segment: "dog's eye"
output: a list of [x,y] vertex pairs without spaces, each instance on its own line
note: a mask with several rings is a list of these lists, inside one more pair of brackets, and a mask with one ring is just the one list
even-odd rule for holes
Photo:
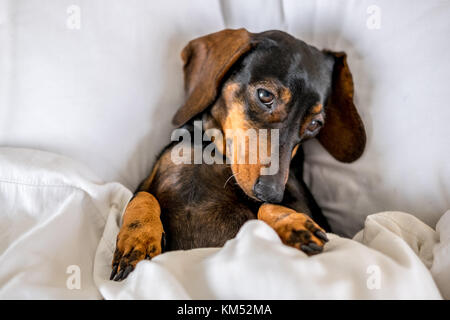
[[270,92],[264,89],[258,89],[257,93],[260,101],[265,104],[268,105],[272,104],[274,99],[274,95]]
[[321,121],[317,120],[312,120],[308,126],[307,129],[309,132],[314,133],[316,131],[323,125]]

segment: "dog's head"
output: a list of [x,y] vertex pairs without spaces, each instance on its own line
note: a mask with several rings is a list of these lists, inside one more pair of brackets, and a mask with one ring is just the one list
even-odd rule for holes
[[351,162],[359,158],[364,150],[366,138],[363,124],[353,103],[353,85],[352,76],[347,63],[345,53],[336,53],[329,51],[321,51],[281,31],[270,31],[254,34],[244,29],[232,30],[228,29],[193,40],[183,49],[182,56],[184,61],[185,83],[187,99],[174,116],[173,123],[179,127],[206,110],[209,124],[220,129],[224,132],[228,129],[278,129],[279,143],[278,157],[279,169],[275,175],[261,175],[261,167],[266,166],[258,159],[257,163],[247,164],[233,163],[231,168],[237,182],[247,195],[261,201],[280,202],[283,197],[285,185],[288,178],[290,162],[300,143],[315,137],[333,157],[342,162]]

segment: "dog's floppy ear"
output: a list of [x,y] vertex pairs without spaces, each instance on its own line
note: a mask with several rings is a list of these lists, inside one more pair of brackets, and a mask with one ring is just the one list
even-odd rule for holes
[[348,66],[345,53],[341,52],[337,52],[325,51],[325,53],[331,55],[334,59],[334,64],[332,78],[332,88],[327,102],[325,124],[318,135],[318,140],[333,157],[342,162],[352,162],[358,159],[362,154],[364,150],[366,141],[366,136],[364,126],[353,102],[354,90],[352,75]]
[[208,107],[216,98],[220,84],[227,72],[231,67],[242,55],[250,50],[252,46],[250,39],[250,33],[243,28],[238,30],[228,29],[192,40],[188,44],[183,50],[181,54],[184,64],[184,74],[186,97],[185,103],[179,108],[172,121],[174,125],[181,126]]

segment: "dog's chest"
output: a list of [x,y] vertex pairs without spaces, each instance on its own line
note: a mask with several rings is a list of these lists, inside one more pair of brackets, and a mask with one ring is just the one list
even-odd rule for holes
[[[159,201],[161,208],[161,217],[167,237],[167,249],[171,250],[221,246],[228,240],[234,237],[245,222],[256,218],[257,208],[253,202],[247,198],[239,188],[232,176],[231,170],[227,169],[226,165],[198,166],[183,165],[161,173],[156,179],[150,191]],[[169,176],[171,183],[167,183]]]

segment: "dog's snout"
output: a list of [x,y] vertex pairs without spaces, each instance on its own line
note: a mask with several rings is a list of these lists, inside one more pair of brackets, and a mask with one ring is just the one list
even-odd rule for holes
[[275,203],[279,203],[283,200],[284,192],[285,187],[284,184],[274,183],[273,179],[265,178],[266,176],[262,176],[258,178],[258,179],[253,188],[254,195],[260,200],[266,202]]

